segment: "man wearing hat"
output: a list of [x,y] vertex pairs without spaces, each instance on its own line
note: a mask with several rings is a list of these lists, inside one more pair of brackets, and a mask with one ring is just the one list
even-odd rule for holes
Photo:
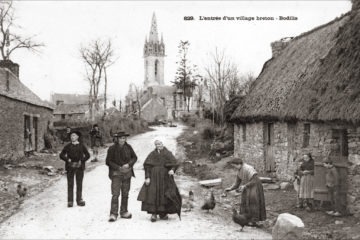
[[133,169],[133,166],[137,160],[137,157],[132,147],[126,142],[126,137],[130,135],[122,131],[121,131],[113,135],[114,144],[109,147],[107,154],[106,161],[106,165],[109,166],[109,177],[111,180],[111,189],[112,195],[110,215],[109,221],[113,222],[117,219],[118,215],[119,203],[119,197],[121,192],[120,217],[128,219],[132,217],[132,214],[128,212],[128,198],[130,187],[131,177],[135,177]]
[[70,136],[71,142],[66,145],[65,146],[60,154],[60,158],[65,162],[65,168],[67,172],[68,197],[68,207],[73,207],[73,198],[74,180],[74,176],[76,179],[76,200],[78,206],[85,206],[85,202],[82,198],[82,187],[83,179],[84,175],[85,163],[90,157],[90,155],[87,149],[79,140],[81,133],[77,131],[71,131]]
[[92,162],[96,162],[98,161],[97,156],[98,158],[98,151],[99,147],[103,145],[102,140],[102,135],[97,124],[94,124],[93,127],[90,132],[91,147],[93,151],[93,154],[94,158],[90,161]]

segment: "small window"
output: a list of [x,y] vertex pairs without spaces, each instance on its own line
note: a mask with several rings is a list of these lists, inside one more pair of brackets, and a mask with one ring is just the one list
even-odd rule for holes
[[61,119],[65,119],[65,114],[61,114]]
[[242,139],[244,143],[246,140],[246,124],[243,124],[242,127],[243,131],[242,132]]
[[173,98],[174,108],[175,110],[177,106],[176,101],[177,100],[176,97],[178,96],[174,95]]
[[303,140],[303,146],[304,148],[309,146],[310,138],[310,125],[311,124],[307,123],[305,124],[304,125]]

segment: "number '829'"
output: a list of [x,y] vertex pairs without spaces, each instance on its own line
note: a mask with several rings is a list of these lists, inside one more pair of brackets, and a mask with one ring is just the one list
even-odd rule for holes
[[184,16],[184,20],[194,20],[194,17],[192,16]]

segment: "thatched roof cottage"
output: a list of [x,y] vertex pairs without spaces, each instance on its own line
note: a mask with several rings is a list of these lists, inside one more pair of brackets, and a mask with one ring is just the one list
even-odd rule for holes
[[231,119],[235,124],[234,132],[235,154],[256,166],[259,171],[272,173],[281,179],[291,179],[298,164],[298,159],[305,153],[310,152],[316,161],[315,174],[316,183],[315,192],[315,198],[322,201],[327,199],[327,195],[324,180],[324,171],[321,162],[330,155],[333,159],[341,176],[341,182],[343,193],[342,203],[344,207],[349,206],[350,211],[360,215],[360,70],[360,13],[359,8],[354,8],[351,12],[326,24],[293,38],[272,43],[273,51],[273,57],[265,63],[260,74],[252,86],[250,92],[234,112]]

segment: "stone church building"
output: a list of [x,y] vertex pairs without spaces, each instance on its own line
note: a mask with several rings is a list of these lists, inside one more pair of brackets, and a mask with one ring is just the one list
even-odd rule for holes
[[[138,114],[140,109],[141,117],[149,122],[153,122],[157,120],[173,120],[186,113],[186,106],[183,95],[182,90],[172,85],[165,85],[165,78],[164,74],[165,62],[165,44],[161,33],[161,39],[159,39],[156,17],[155,12],[152,17],[152,18],[149,36],[146,36],[143,50],[144,66],[144,79],[142,88],[138,93],[130,86],[126,100],[126,111],[130,114]],[[196,96],[194,95],[190,100],[190,114],[196,112],[199,108]]]

